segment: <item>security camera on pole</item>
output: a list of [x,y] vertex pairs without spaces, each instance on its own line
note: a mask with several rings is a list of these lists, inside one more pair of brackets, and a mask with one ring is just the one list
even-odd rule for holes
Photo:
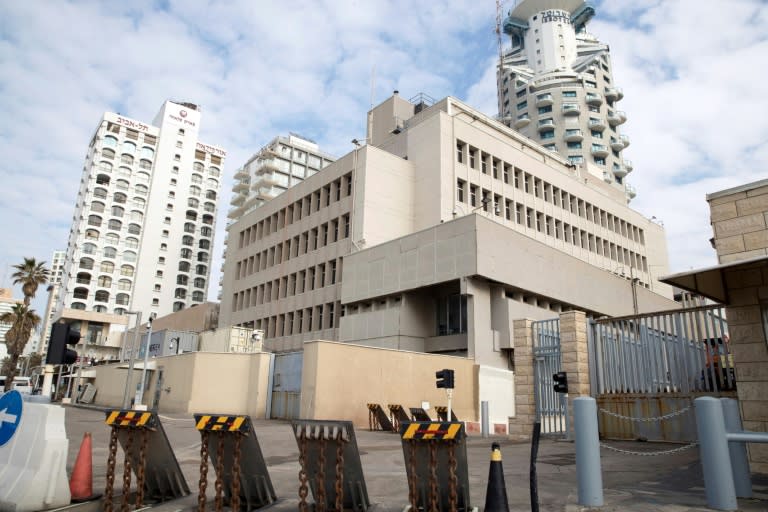
[[451,404],[454,385],[454,370],[450,369],[444,369],[436,372],[436,388],[445,388],[448,401],[446,419],[451,422],[452,414],[452,404]]

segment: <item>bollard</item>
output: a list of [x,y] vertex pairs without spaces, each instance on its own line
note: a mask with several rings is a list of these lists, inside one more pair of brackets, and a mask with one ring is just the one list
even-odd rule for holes
[[489,438],[489,412],[488,401],[481,401],[481,434],[483,438]]
[[576,456],[576,462],[578,486],[578,504],[584,506],[603,506],[603,489],[601,469],[599,439],[597,416],[597,408],[595,399],[590,397],[578,397],[573,400],[574,408]]
[[[749,498],[752,497],[752,490],[750,470],[745,443],[733,441],[728,444],[729,451],[733,474],[734,487],[737,497]],[[721,398],[725,425],[726,430],[729,434],[743,431],[739,408],[737,400],[726,398]]]
[[723,416],[723,406],[719,399],[712,397],[701,397],[694,400],[695,411],[701,459],[705,485],[705,492],[708,506],[720,510],[737,510],[737,503],[725,424]]

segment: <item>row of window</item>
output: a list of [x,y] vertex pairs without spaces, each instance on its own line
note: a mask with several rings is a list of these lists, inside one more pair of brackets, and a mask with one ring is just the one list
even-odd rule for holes
[[[76,284],[85,285],[92,285],[92,277],[90,273],[86,272],[79,272],[76,276]],[[111,289],[113,281],[112,277],[107,275],[99,275],[96,281],[97,286]],[[117,289],[121,291],[131,291],[133,282],[128,279],[120,279],[117,283]]]
[[341,308],[339,302],[332,302],[312,307],[300,309],[295,311],[256,320],[254,328],[263,330],[266,338],[272,338],[312,332],[336,327]]
[[[87,257],[82,257],[79,261],[79,269],[90,270],[94,269],[95,263],[94,259]],[[110,261],[104,261],[100,263],[99,272],[109,274],[113,273],[116,265]],[[132,265],[124,264],[120,268],[120,275],[127,277],[133,277],[135,273],[135,269]]]
[[336,284],[340,282],[342,259],[325,262],[274,280],[247,289],[233,294],[232,310],[237,311],[311,291]]
[[[98,313],[107,313],[109,309],[105,306],[100,304],[96,304],[91,309],[92,311]],[[76,310],[86,310],[86,304],[81,302],[72,302],[69,308]],[[124,315],[127,313],[127,309],[122,307],[118,307],[113,309],[113,314],[118,315]]]
[[239,279],[281,263],[285,262],[291,259],[308,253],[330,244],[349,237],[350,231],[349,213],[332,220],[279,243],[245,259],[237,263],[235,278]]
[[[645,243],[643,229],[636,226],[580,198],[514,166],[477,149],[461,141],[457,141],[457,158],[460,164],[468,160],[469,168],[478,169],[484,174],[491,174],[494,179],[500,179],[506,184],[512,184],[515,188],[579,216],[602,227],[607,228],[629,239],[641,244]],[[470,206],[476,206],[479,199],[477,195],[479,188],[475,185],[470,184],[468,191],[466,181],[458,179],[457,184],[457,199],[461,202],[469,202]],[[490,199],[490,191],[483,189],[483,199]]]
[[246,246],[293,223],[298,221],[314,212],[318,212],[323,207],[327,207],[333,202],[339,201],[344,197],[352,196],[352,172],[348,174],[307,195],[270,216],[242,230],[239,235],[239,249]]

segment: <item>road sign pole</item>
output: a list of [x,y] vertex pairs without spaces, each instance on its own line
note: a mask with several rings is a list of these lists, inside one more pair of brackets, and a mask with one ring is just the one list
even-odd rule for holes
[[448,421],[452,421],[452,400],[453,388],[448,388],[450,389],[446,389],[447,399],[447,413],[446,420]]

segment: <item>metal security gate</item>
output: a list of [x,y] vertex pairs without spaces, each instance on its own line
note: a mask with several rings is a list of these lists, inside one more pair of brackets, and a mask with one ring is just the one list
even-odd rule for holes
[[534,390],[536,405],[536,415],[541,424],[541,432],[547,434],[567,434],[568,428],[567,401],[566,395],[554,391],[553,373],[561,372],[560,319],[537,321],[532,323],[533,339],[534,374]]
[[303,352],[290,352],[292,353],[277,354],[275,358],[272,391],[271,414],[271,419],[298,419],[300,415],[301,378],[303,359]]

